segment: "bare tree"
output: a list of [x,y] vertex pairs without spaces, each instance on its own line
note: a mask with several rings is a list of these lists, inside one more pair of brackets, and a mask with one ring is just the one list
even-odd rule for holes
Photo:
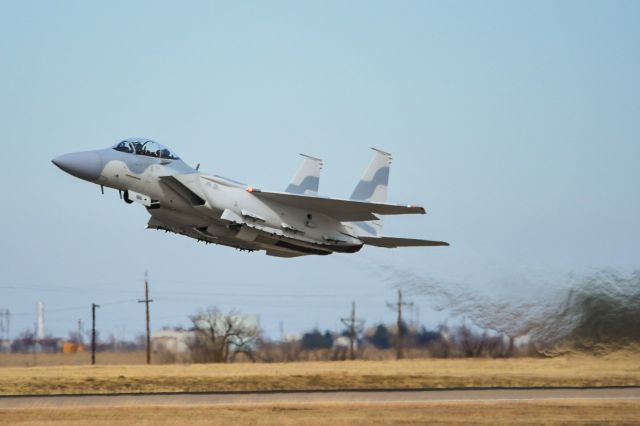
[[483,347],[484,339],[474,334],[473,330],[465,324],[462,324],[457,330],[456,334],[455,339],[461,351],[463,356],[468,357],[474,357],[479,356],[482,351]]
[[228,313],[224,313],[216,307],[211,307],[201,311],[189,317],[193,325],[193,335],[189,342],[193,362],[208,362],[223,363],[233,361],[238,354],[244,354],[255,362],[254,350],[261,333],[257,325],[248,317],[240,315],[236,310]]

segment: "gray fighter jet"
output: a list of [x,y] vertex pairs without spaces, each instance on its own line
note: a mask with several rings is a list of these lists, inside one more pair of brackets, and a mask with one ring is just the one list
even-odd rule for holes
[[413,205],[386,204],[389,169],[392,159],[390,154],[376,149],[373,160],[349,200],[319,197],[318,193],[320,172],[323,164],[320,159],[305,155],[303,165],[284,192],[264,191],[228,178],[202,173],[186,164],[172,151],[153,140],[134,138],[121,141],[111,148],[65,154],[51,161],[62,170],[81,179],[118,190],[125,203],[142,203],[151,216],[146,228],[171,232],[187,236],[202,242],[224,245],[247,251],[265,250],[267,255],[285,257],[357,252],[365,245],[390,248],[408,246],[448,246],[445,242],[382,236],[383,215],[425,214],[425,208]]

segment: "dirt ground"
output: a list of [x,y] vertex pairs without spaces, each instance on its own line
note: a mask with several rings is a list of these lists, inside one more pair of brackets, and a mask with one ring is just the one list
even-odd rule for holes
[[640,424],[640,401],[568,401],[547,402],[489,402],[483,403],[471,402],[415,404],[348,404],[251,406],[231,407],[154,407],[107,409],[68,408],[50,409],[10,409],[0,410],[0,424],[35,425],[68,424],[119,425],[225,425],[229,424],[246,425],[371,425],[394,424],[545,424],[589,423],[594,424]]

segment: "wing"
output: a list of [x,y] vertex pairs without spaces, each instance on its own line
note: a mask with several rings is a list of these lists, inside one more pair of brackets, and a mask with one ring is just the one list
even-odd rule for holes
[[449,246],[449,243],[445,242],[405,238],[387,237],[371,237],[359,236],[358,238],[365,244],[374,246],[387,248],[406,247],[435,246]]
[[409,205],[397,205],[360,201],[316,197],[286,193],[262,191],[251,188],[247,190],[257,197],[266,201],[274,201],[285,205],[310,211],[324,214],[342,222],[376,220],[380,218],[375,215],[426,214],[424,207]]
[[173,175],[171,176],[162,176],[159,178],[161,183],[165,184],[167,186],[181,197],[188,203],[193,206],[202,206],[205,204],[205,200],[200,197],[199,195],[194,192],[181,180],[180,181],[181,176],[177,175]]

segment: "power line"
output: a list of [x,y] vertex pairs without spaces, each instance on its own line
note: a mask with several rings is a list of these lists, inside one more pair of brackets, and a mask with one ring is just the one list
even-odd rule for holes
[[[47,309],[47,313],[48,315],[52,313],[66,312],[78,310],[82,310],[86,309],[86,306],[71,306],[73,307],[68,307],[53,309]],[[123,300],[104,303],[100,307],[107,306],[119,305],[127,303],[134,303],[137,301],[132,299],[126,299],[128,300]],[[12,316],[33,316],[33,312],[20,312],[18,313],[11,313]]]
[[132,299],[126,299],[128,300],[123,300],[105,303],[102,304],[101,307],[107,306],[120,305],[130,303],[136,303],[136,300]]
[[[169,296],[173,295],[212,296],[218,297],[223,296],[243,298],[248,297],[301,298],[316,298],[320,297],[327,298],[341,298],[345,296],[344,294],[334,293],[254,293],[249,293],[241,294],[234,292],[207,292],[195,291],[173,290],[156,290],[155,294],[165,295]],[[104,291],[116,293],[135,293],[135,290],[129,290],[109,288],[89,287],[79,287],[57,286],[58,287],[8,286],[0,286],[0,289],[32,291],[72,292],[83,291]],[[180,282],[185,285],[194,283]],[[374,298],[375,295],[368,295]]]

